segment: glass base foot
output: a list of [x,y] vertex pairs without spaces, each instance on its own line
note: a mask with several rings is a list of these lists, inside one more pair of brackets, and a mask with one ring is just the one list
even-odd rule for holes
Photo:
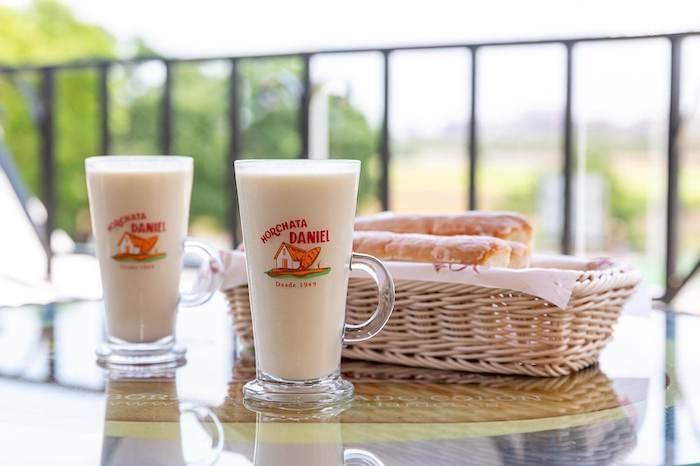
[[353,385],[336,374],[320,380],[311,382],[287,382],[256,379],[246,383],[243,389],[244,401],[247,407],[255,411],[260,410],[265,411],[269,408],[277,408],[295,410],[317,410],[325,406],[336,405],[341,405],[352,400],[353,394]]
[[169,369],[179,367],[186,363],[185,355],[187,350],[182,346],[170,341],[165,344],[161,342],[137,344],[107,342],[98,348],[96,352],[98,365],[106,369],[122,370],[138,372]]
[[308,422],[324,421],[332,419],[352,407],[352,399],[330,404],[305,404],[301,405],[289,404],[276,404],[268,402],[262,402],[254,400],[244,399],[243,404],[245,408],[257,414],[258,421],[285,421]]

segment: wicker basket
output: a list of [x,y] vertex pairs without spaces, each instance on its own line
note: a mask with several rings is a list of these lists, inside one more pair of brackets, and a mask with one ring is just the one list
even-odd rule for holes
[[[603,270],[581,271],[566,309],[560,309],[541,299],[522,292],[461,284],[403,280],[396,280],[396,302],[394,311],[384,330],[372,340],[344,347],[343,356],[357,359],[437,369],[447,369],[489,373],[520,374],[551,377],[567,375],[594,364],[602,350],[612,337],[613,328],[625,303],[632,294],[639,280],[637,272],[615,266]],[[377,305],[376,288],[373,280],[351,278],[348,290],[347,313],[350,322],[361,322],[369,318]],[[235,332],[244,344],[252,344],[253,336],[247,285],[225,290],[232,311]]]

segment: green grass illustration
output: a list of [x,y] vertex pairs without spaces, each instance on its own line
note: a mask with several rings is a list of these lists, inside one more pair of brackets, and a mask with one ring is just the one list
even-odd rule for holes
[[310,273],[306,275],[302,276],[296,275],[292,273],[287,274],[285,273],[277,274],[273,274],[272,271],[273,269],[267,271],[266,274],[273,278],[285,278],[306,279],[321,276],[328,274],[331,270],[329,267],[328,269]]
[[155,256],[142,259],[126,258],[122,258],[118,259],[114,256],[113,257],[114,259],[119,261],[120,262],[127,262],[142,263],[153,262],[158,261],[164,259],[167,255],[168,254],[164,254],[156,256]]

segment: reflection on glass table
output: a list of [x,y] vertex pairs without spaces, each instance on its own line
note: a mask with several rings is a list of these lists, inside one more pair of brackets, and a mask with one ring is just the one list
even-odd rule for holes
[[[195,464],[208,465],[215,464],[223,448],[223,431],[220,421],[208,407],[196,403],[181,401],[178,396],[174,371],[166,371],[147,379],[123,379],[117,374],[107,373],[105,396],[106,402],[104,436],[100,466],[165,465]],[[155,418],[162,419],[163,427],[153,429],[148,423]]]
[[[388,464],[617,464],[637,445],[636,426],[643,416],[648,380],[641,378],[622,378],[614,383],[597,366],[563,378],[537,378],[517,376],[495,376],[403,367],[351,361],[344,361],[343,375],[355,384],[356,393],[352,408],[339,413],[337,422],[345,444],[371,453]],[[227,404],[217,412],[222,419],[239,422],[228,424],[238,437],[247,438],[251,433],[245,422],[254,418],[232,400],[239,400],[240,383],[232,383]],[[276,444],[304,444],[312,434],[324,439],[329,429],[309,430],[309,425],[276,425]],[[253,361],[239,360],[234,374],[246,379],[254,370]],[[259,424],[255,434],[262,432]]]
[[563,378],[490,375],[414,368],[344,360],[342,374],[356,385],[353,404],[329,413],[253,412],[243,404],[241,386],[254,375],[254,361],[249,353],[235,355],[230,316],[220,300],[201,310],[181,312],[177,337],[188,346],[188,365],[149,380],[129,379],[102,372],[95,364],[93,350],[101,341],[100,303],[0,309],[0,435],[9,440],[0,452],[1,464],[115,465],[162,464],[274,465],[279,464],[436,465],[517,465],[686,464],[700,461],[700,372],[694,355],[699,349],[700,318],[652,311],[650,317],[622,317],[611,345],[604,351],[600,365]]

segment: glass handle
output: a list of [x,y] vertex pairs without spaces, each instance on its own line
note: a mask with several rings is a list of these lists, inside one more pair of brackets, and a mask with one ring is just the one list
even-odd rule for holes
[[210,434],[211,442],[211,446],[208,452],[203,457],[193,460],[186,459],[187,466],[210,466],[216,463],[220,457],[223,450],[224,442],[224,435],[221,422],[211,409],[205,406],[190,402],[182,402],[180,405],[180,413],[190,413],[196,418],[198,423]]
[[224,268],[217,251],[210,246],[202,242],[187,238],[184,242],[185,254],[189,250],[199,256],[203,259],[198,271],[194,286],[189,292],[180,294],[180,304],[189,307],[197,306],[207,302],[221,286],[223,279],[223,272]]
[[345,330],[344,343],[354,343],[370,339],[382,330],[390,317],[394,307],[395,291],[393,279],[384,265],[381,261],[374,257],[366,254],[352,253],[351,264],[349,268],[362,270],[370,275],[377,285],[378,289],[378,306],[368,320],[361,324],[345,324]]
[[365,450],[357,449],[344,449],[344,465],[349,466],[383,466],[384,464],[379,458],[372,453]]

